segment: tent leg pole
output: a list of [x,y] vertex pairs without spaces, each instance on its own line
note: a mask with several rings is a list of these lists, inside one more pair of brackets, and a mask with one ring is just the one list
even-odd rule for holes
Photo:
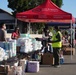
[[[76,50],[76,39],[75,40],[75,52]],[[75,25],[75,35],[76,33],[76,23]],[[75,37],[76,38],[76,34]]]
[[72,41],[73,43],[72,38],[72,19],[71,22],[71,61],[72,59]]
[[74,49],[75,47],[75,22],[73,26],[74,28]]
[[29,21],[28,30],[29,35],[30,33],[30,25],[31,23]]
[[17,25],[17,19],[15,19],[15,28]]

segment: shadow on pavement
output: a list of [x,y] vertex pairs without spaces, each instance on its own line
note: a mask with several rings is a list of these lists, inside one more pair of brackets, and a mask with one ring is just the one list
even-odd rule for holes
[[40,65],[40,67],[51,67],[53,65]]
[[61,64],[64,65],[76,65],[76,63],[63,63],[65,64]]

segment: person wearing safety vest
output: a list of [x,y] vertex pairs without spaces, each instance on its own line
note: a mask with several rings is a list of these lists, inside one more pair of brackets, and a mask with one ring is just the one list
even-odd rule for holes
[[54,66],[56,67],[60,67],[59,62],[59,53],[61,49],[62,45],[62,36],[61,32],[60,32],[58,27],[56,25],[54,28],[56,32],[56,33],[53,34],[52,39],[53,40],[48,41],[52,43],[53,50],[54,62]]

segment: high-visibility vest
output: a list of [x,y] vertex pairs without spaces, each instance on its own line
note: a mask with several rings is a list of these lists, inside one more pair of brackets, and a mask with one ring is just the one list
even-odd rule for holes
[[[62,47],[62,41],[57,42],[53,43],[52,42],[52,47],[55,48],[55,47],[60,48]],[[52,41],[54,41],[59,40],[55,37],[58,35],[59,32],[61,39],[62,37],[62,35],[60,31],[59,31],[52,37]]]

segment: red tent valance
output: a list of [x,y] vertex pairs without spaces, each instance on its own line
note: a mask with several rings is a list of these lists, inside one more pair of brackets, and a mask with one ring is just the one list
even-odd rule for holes
[[[68,13],[62,10],[51,1],[50,0],[46,0],[44,3],[30,10],[19,13],[16,14],[16,16],[18,19],[26,22],[70,22],[70,20],[74,20],[72,18],[72,14],[70,13]],[[65,21],[63,21],[63,20],[64,20]]]

